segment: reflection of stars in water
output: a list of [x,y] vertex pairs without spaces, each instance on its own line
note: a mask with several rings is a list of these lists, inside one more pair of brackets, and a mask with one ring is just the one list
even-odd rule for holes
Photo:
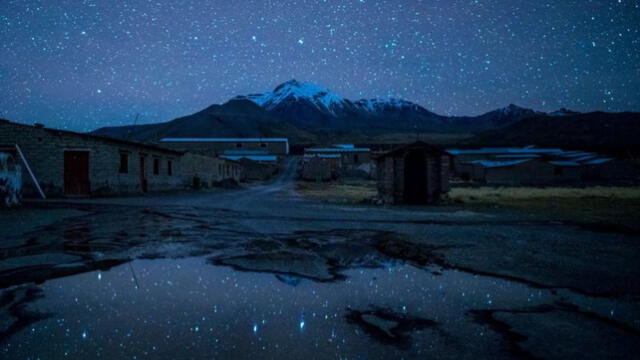
[[86,339],[88,335],[89,334],[85,331],[83,331],[81,337],[82,335],[82,339]]
[[253,328],[253,330],[252,328],[254,334],[257,333],[258,329],[258,325],[254,323]]
[[299,325],[299,327],[301,331],[304,330],[305,323],[304,319],[301,319]]

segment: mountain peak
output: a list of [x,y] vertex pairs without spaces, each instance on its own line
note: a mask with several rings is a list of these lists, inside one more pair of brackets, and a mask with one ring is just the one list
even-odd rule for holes
[[268,110],[273,110],[284,104],[299,101],[307,102],[312,104],[321,111],[334,115],[338,109],[344,107],[347,102],[341,97],[327,89],[314,83],[308,82],[302,82],[295,79],[292,79],[277,86],[273,91],[262,94],[255,94],[237,97],[236,99],[247,99]]

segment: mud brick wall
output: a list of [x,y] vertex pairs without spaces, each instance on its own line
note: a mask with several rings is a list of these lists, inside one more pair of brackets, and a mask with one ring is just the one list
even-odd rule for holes
[[181,159],[181,177],[185,186],[192,186],[194,182],[194,178],[198,178],[202,186],[206,187],[216,182],[226,179],[232,179],[239,181],[242,174],[242,167],[237,163],[221,159],[194,153],[185,153]]
[[[64,196],[64,151],[87,151],[89,155],[90,195],[112,195],[138,193],[142,191],[140,176],[140,156],[146,157],[145,170],[147,175],[148,191],[161,191],[179,189],[183,187],[180,172],[180,154],[172,151],[165,151],[143,145],[117,141],[74,133],[13,123],[2,120],[0,124],[0,148],[14,148],[15,144],[19,145],[41,186],[48,197]],[[38,191],[25,168],[23,174],[23,195],[36,196]],[[120,173],[120,153],[128,154],[128,172]],[[160,172],[156,176],[153,172],[153,158],[160,160]],[[168,161],[172,162],[173,175],[168,175]]]
[[[378,196],[384,203],[391,204],[399,204],[404,202],[406,157],[409,152],[402,152],[389,156],[385,156],[378,158],[377,165],[377,180]],[[429,203],[434,203],[439,201],[442,195],[450,190],[450,157],[437,154],[425,153],[425,161],[427,197]]]

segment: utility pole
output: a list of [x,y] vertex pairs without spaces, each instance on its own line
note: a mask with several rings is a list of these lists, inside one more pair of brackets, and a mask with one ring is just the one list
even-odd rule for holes
[[[140,113],[136,113],[135,120],[134,118],[133,126],[136,126],[137,123],[139,118]],[[130,140],[130,137],[132,129],[130,129],[127,134],[126,139],[126,140]]]

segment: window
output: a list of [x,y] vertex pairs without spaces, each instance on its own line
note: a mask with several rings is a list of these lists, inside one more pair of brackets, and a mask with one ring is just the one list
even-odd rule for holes
[[260,146],[262,148],[266,148],[267,147],[266,143],[261,143]]
[[558,166],[557,165],[554,169],[554,175],[558,176],[563,175],[563,168]]
[[359,158],[358,154],[354,154],[354,162],[357,163],[359,162]]
[[241,143],[236,143],[236,148],[242,148],[243,144]]
[[153,174],[155,175],[159,175],[160,169],[160,159],[156,158],[155,158],[153,160]]
[[127,153],[120,153],[120,159],[119,172],[120,174],[124,174],[128,173],[129,166],[128,161],[128,157],[129,157]]
[[223,166],[222,164],[218,164],[218,172],[221,177],[223,170]]
[[167,173],[170,177],[172,174],[172,160],[168,160],[167,163]]

